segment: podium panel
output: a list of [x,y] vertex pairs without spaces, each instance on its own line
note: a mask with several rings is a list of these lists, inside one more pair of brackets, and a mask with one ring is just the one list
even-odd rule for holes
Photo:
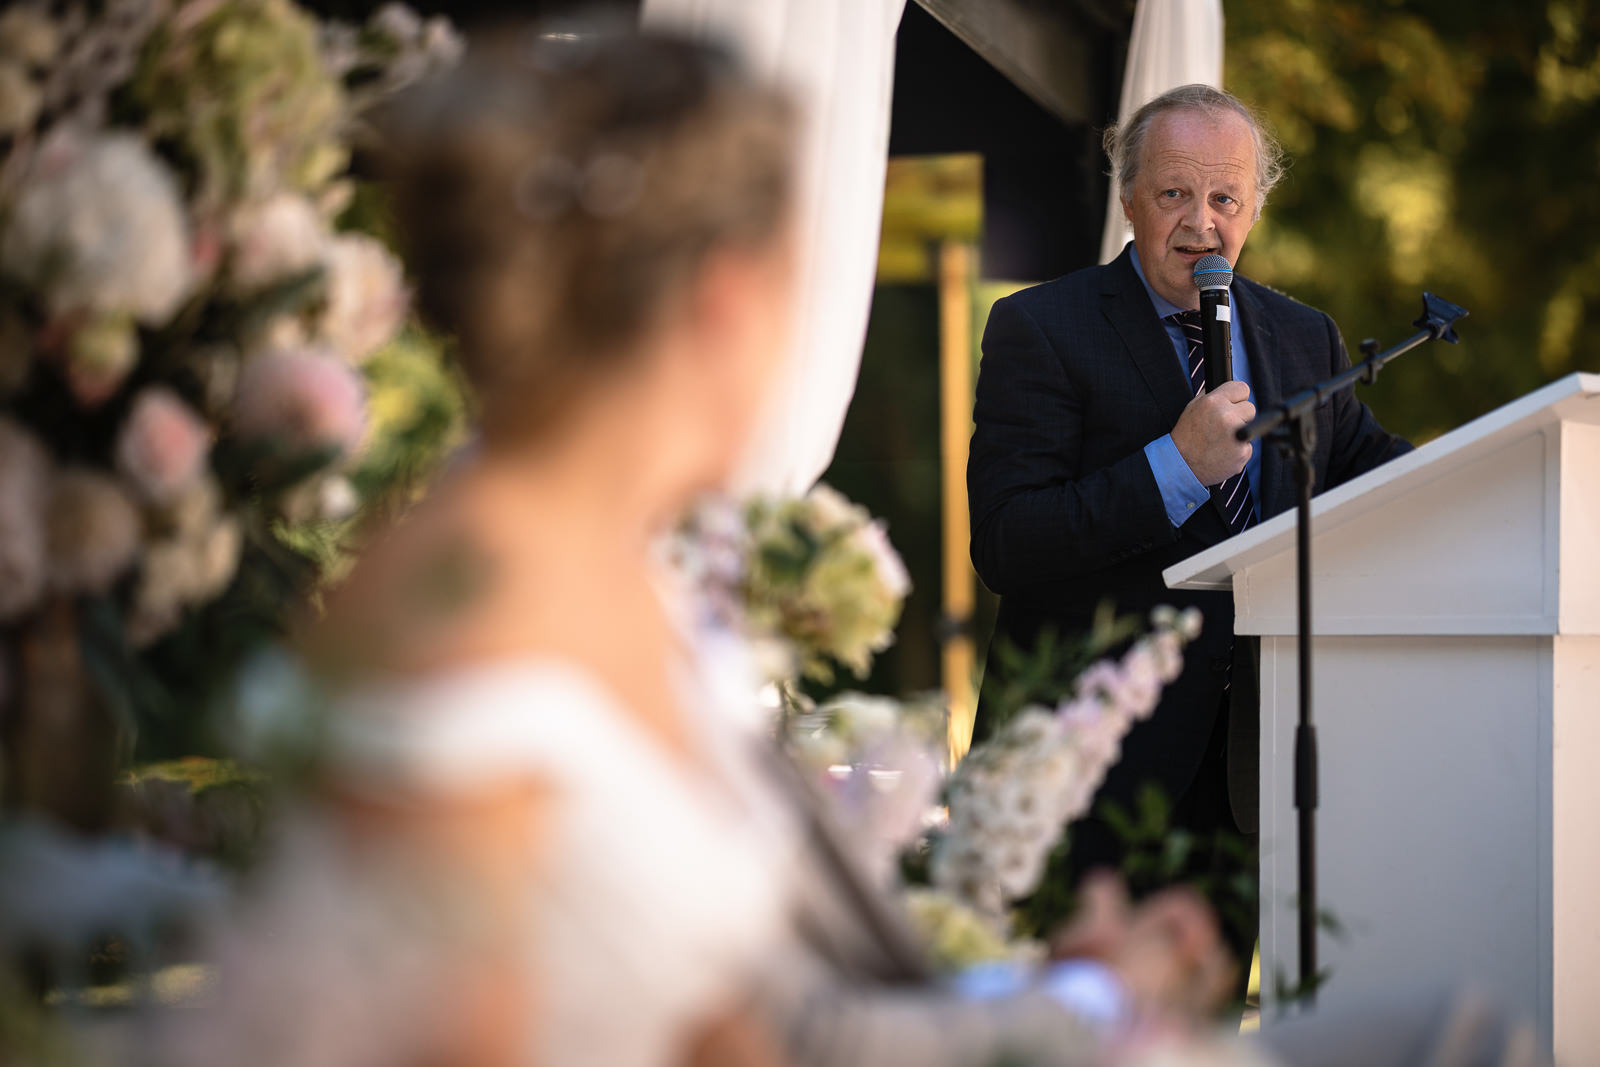
[[[1332,972],[1320,1003],[1367,1002],[1374,991],[1430,987],[1467,980],[1529,1018],[1549,1013],[1541,998],[1541,975],[1549,973],[1548,942],[1536,933],[1547,925],[1549,841],[1542,838],[1549,801],[1537,788],[1550,757],[1548,725],[1530,721],[1528,710],[1548,703],[1550,652],[1547,638],[1407,635],[1319,637],[1314,646],[1314,698],[1324,787],[1318,812],[1320,905],[1346,930],[1343,936],[1320,935],[1318,961]],[[1274,975],[1297,977],[1296,814],[1293,807],[1294,735],[1298,715],[1297,644],[1295,637],[1268,637],[1262,640],[1261,947],[1264,996]]]
[[[1319,961],[1332,971],[1318,1004],[1336,1004],[1417,987],[1478,986],[1539,1023],[1564,1064],[1600,1062],[1600,686],[1600,375],[1570,375],[1313,501],[1313,707],[1320,743],[1319,904],[1346,928],[1342,939],[1319,934]],[[1233,589],[1236,633],[1261,637],[1262,964],[1265,1017],[1270,1020],[1275,976],[1298,977],[1293,743],[1298,707],[1294,513],[1275,518],[1167,570],[1169,587]]]

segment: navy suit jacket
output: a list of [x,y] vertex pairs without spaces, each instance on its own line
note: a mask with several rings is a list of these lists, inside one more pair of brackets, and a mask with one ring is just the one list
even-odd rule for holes
[[[994,306],[985,331],[967,476],[974,566],[985,584],[1002,598],[987,671],[998,670],[994,651],[1002,641],[1028,648],[1047,627],[1064,636],[1088,630],[1098,603],[1110,599],[1120,613],[1144,613],[1159,603],[1199,607],[1206,619],[1201,637],[1188,649],[1184,671],[1149,721],[1135,725],[1101,795],[1127,803],[1143,781],[1155,781],[1174,800],[1192,783],[1223,702],[1224,684],[1232,664],[1228,743],[1228,794],[1241,830],[1257,829],[1258,737],[1257,644],[1242,640],[1232,646],[1232,594],[1167,590],[1160,575],[1165,568],[1229,536],[1221,510],[1208,504],[1179,528],[1172,527],[1143,448],[1172,429],[1192,396],[1174,348],[1125,249],[1113,263],[1079,271],[1004,298]],[[1327,315],[1236,274],[1232,292],[1242,320],[1258,408],[1270,405],[1349,366],[1338,328]],[[1348,389],[1317,411],[1315,491],[1345,483],[1411,447],[1385,431]],[[1295,506],[1292,464],[1273,446],[1263,447],[1258,505],[1263,520]]]

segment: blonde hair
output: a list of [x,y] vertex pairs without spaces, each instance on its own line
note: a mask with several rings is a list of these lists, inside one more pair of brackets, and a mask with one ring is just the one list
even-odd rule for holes
[[387,169],[394,179],[400,236],[414,276],[419,309],[433,326],[458,338],[460,363],[476,395],[478,419],[486,437],[524,437],[551,424],[586,385],[619,368],[712,251],[729,246],[758,248],[775,239],[787,216],[794,171],[793,112],[787,97],[746,77],[726,52],[687,40],[636,33],[521,31],[496,36],[470,52],[456,71],[395,111],[391,119]]

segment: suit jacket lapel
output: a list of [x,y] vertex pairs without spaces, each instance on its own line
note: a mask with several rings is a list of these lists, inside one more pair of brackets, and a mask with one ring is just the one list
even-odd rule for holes
[[[1255,402],[1258,410],[1281,402],[1284,397],[1279,365],[1281,357],[1275,328],[1268,315],[1247,285],[1235,285],[1231,293],[1239,309],[1249,361]],[[1295,498],[1292,468],[1276,445],[1266,440],[1257,443],[1261,458],[1259,511],[1264,521],[1293,505]]]
[[1118,333],[1129,356],[1143,377],[1167,425],[1174,425],[1192,398],[1192,393],[1176,355],[1173,345],[1132,265],[1130,244],[1104,271],[1101,302],[1102,311]]

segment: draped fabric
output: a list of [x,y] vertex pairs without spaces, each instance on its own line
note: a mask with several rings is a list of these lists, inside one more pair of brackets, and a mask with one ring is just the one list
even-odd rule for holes
[[882,210],[896,31],[906,0],[644,0],[644,25],[725,41],[740,51],[754,71],[788,87],[800,100],[805,120],[796,218],[799,267],[796,318],[789,354],[764,409],[757,437],[740,467],[739,488],[750,491],[800,493],[813,483],[830,463],[856,382],[874,282]]
[[[1138,0],[1117,116],[1119,123],[1127,120],[1140,106],[1166,91],[1184,84],[1201,83],[1220,88],[1222,79],[1223,43],[1223,16],[1221,0]],[[1132,235],[1121,205],[1115,180],[1108,193],[1107,210],[1100,261],[1105,264],[1116,258]]]

